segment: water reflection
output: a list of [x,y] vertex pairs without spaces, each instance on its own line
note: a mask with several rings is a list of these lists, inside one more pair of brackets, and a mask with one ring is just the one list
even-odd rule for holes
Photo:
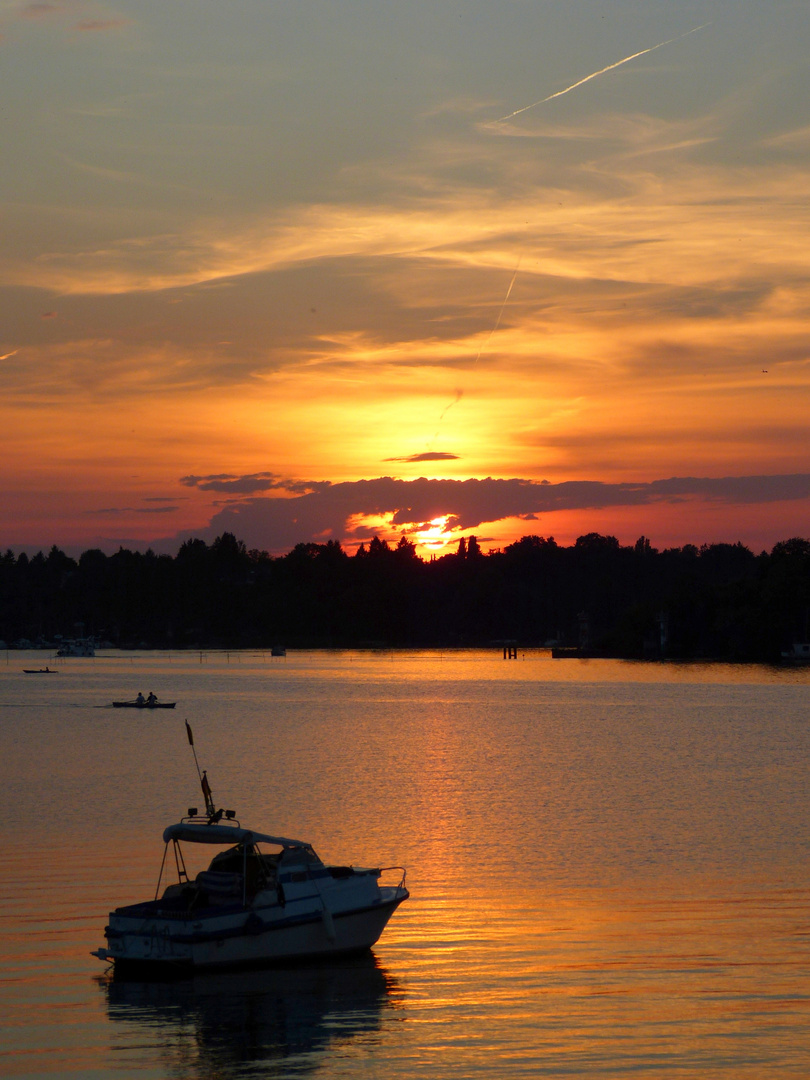
[[98,980],[106,995],[109,1020],[116,1025],[131,1025],[133,1054],[142,1064],[144,1040],[156,1049],[170,1075],[234,1077],[257,1062],[276,1063],[296,1058],[296,1073],[315,1071],[322,1063],[322,1054],[336,1046],[379,1030],[384,1010],[395,1007],[397,983],[370,954],[329,963],[228,973],[201,974],[177,981],[138,981],[111,976]]

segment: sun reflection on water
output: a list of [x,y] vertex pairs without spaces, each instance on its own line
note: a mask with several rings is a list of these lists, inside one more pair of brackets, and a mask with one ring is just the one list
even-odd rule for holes
[[[371,653],[292,654],[279,663],[260,655],[145,654],[65,663],[59,679],[21,691],[18,672],[0,671],[0,783],[15,813],[4,833],[4,919],[0,925],[0,1068],[21,1075],[165,1076],[292,1077],[315,1073],[324,1080],[367,1075],[379,1080],[633,1076],[641,1080],[767,1080],[810,1076],[807,918],[808,901],[806,768],[810,739],[806,716],[808,673],[698,666],[557,663],[531,654],[519,664],[485,653],[399,655]],[[395,913],[376,948],[358,967],[323,965],[307,972],[207,976],[174,986],[110,984],[94,958],[110,908],[154,893],[164,826],[181,815],[198,788],[182,722],[191,717],[197,749],[219,795],[234,803],[244,824],[310,839],[327,860],[358,865],[406,865],[411,898]],[[182,704],[178,717],[144,717],[128,723],[99,706],[138,680]]]

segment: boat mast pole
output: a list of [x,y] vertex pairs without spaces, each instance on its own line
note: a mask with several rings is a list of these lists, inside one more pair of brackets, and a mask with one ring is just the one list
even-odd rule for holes
[[211,789],[207,777],[206,771],[201,771],[195,750],[192,730],[186,718],[185,723],[188,740],[191,747],[199,777],[201,788],[205,801],[206,811],[209,817],[215,814],[215,809]]

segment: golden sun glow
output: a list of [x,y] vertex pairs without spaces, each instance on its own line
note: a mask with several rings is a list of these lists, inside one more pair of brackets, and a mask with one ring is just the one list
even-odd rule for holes
[[[394,512],[385,514],[353,514],[347,522],[347,531],[359,539],[355,547],[359,545],[360,541],[367,543],[373,536],[377,536],[392,547],[396,546],[400,537],[405,536],[415,547],[417,555],[422,558],[447,554],[460,538],[458,531],[448,526],[454,515],[447,514],[432,519],[426,523],[394,523]],[[345,545],[348,551],[353,546],[350,542]]]
[[421,557],[440,554],[446,554],[450,543],[457,542],[458,537],[452,530],[447,528],[452,515],[444,515],[432,519],[428,524],[418,529],[411,534],[411,540],[416,546],[417,552]]
[[[199,31],[200,63],[178,74],[173,58],[186,41],[187,25],[172,4],[138,16],[145,42],[166,40],[133,75],[129,66],[134,29],[90,19],[75,40],[53,32],[77,5],[6,4],[0,12],[0,42],[15,40],[18,86],[2,121],[26,135],[24,151],[6,161],[4,243],[0,247],[0,359],[3,393],[0,403],[0,548],[156,546],[174,552],[186,537],[234,530],[249,547],[283,555],[297,544],[338,539],[350,555],[377,536],[394,549],[404,534],[421,558],[440,558],[474,535],[485,553],[535,532],[565,543],[598,529],[631,544],[642,532],[659,545],[739,540],[758,548],[810,531],[808,285],[810,123],[795,81],[806,70],[802,5],[762,36],[754,0],[738,0],[747,65],[710,24],[640,28],[630,5],[605,34],[581,5],[567,5],[559,26],[550,26],[538,5],[512,4],[508,21],[516,39],[496,57],[477,20],[426,14],[423,32],[442,42],[429,66],[402,5],[370,23],[359,4],[335,17],[370,58],[389,54],[392,27],[402,21],[400,82],[380,81],[378,64],[339,64],[329,36],[266,34],[269,5],[243,4],[240,27],[268,46],[247,66],[225,62],[214,24]],[[61,129],[57,139],[44,71],[59,71]],[[124,96],[111,93],[104,72],[120,68],[134,81]],[[170,137],[154,86],[173,86]],[[296,71],[314,71],[294,92],[274,93]],[[112,119],[131,120],[123,146]],[[79,36],[98,50],[90,69]],[[471,90],[470,69],[492,74]],[[625,54],[650,60],[612,69]],[[534,72],[537,41],[545,59]]]

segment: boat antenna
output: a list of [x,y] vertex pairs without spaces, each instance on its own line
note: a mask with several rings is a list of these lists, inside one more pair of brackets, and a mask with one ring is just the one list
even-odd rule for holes
[[205,770],[201,771],[195,750],[192,730],[187,719],[185,721],[188,740],[191,747],[199,777],[202,792],[204,797],[207,814],[211,817],[216,813],[214,805],[212,793]]

